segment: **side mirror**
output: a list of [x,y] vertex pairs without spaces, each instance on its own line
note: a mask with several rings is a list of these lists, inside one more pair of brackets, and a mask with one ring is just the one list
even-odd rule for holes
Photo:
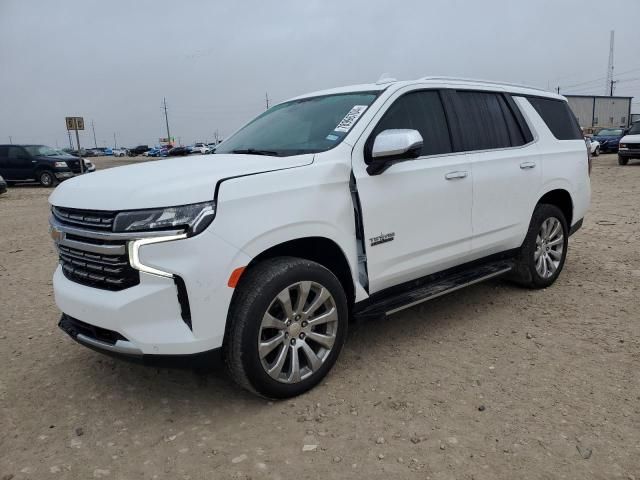
[[367,172],[371,175],[377,175],[383,172],[393,164],[402,161],[417,158],[420,154],[423,144],[423,138],[417,130],[409,129],[391,129],[383,131],[376,136],[373,146],[370,163],[367,168]]

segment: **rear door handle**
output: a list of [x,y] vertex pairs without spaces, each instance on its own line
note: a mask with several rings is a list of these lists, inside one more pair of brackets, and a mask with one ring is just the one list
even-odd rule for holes
[[535,168],[536,164],[535,162],[522,162],[524,163],[520,163],[520,168],[524,170],[525,169],[531,169]]
[[445,179],[447,180],[460,179],[464,178],[468,176],[468,172],[466,171],[454,171],[445,174]]

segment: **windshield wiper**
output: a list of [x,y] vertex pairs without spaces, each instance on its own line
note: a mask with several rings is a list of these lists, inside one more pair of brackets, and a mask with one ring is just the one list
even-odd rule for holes
[[278,152],[274,151],[256,149],[250,148],[246,148],[248,149],[236,149],[231,151],[231,153],[236,154],[262,155],[267,156],[279,156]]

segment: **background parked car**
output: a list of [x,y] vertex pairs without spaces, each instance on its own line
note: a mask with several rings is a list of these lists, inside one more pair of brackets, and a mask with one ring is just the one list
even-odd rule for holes
[[190,146],[191,152],[192,153],[196,153],[205,154],[210,153],[210,148],[207,144],[200,142],[196,142],[191,148]]
[[142,154],[148,157],[166,157],[169,150],[169,148],[162,146],[164,147],[153,147],[150,151],[146,152]]
[[587,143],[589,147],[590,151],[593,156],[598,156],[600,153],[600,142],[592,138],[586,137]]
[[58,182],[81,173],[81,161],[84,165],[83,172],[91,172],[95,170],[95,166],[90,161],[76,157],[54,148],[43,145],[0,145],[0,173],[6,181],[36,181],[47,187],[55,186]]
[[601,153],[613,152],[617,152],[618,150],[620,140],[625,134],[625,128],[603,128],[596,132],[591,139],[599,142]]
[[128,154],[133,157],[135,156],[140,155],[149,150],[151,148],[147,145],[139,145],[129,150],[128,149]]
[[7,184],[3,177],[0,174],[0,195],[7,192]]
[[191,151],[190,147],[184,146],[177,146],[179,147],[174,147],[169,150],[168,152],[168,156],[184,156],[188,155],[192,152]]
[[625,135],[620,141],[618,155],[618,161],[619,165],[626,165],[630,159],[640,159],[640,122],[634,122]]
[[127,156],[127,149],[123,148],[114,148],[112,151],[112,155],[116,157],[122,157]]
[[94,151],[82,148],[79,150],[76,149],[72,150],[66,149],[61,152],[66,153],[67,153],[73,156],[78,157],[92,157],[97,155]]

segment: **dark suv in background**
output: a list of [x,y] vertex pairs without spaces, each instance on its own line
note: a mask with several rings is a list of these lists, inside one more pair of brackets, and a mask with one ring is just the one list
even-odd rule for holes
[[[66,153],[54,148],[43,145],[0,145],[0,175],[9,183],[27,181],[37,181],[42,185],[48,187],[55,186],[58,182],[84,172],[91,172],[95,170],[95,166],[89,161]],[[83,161],[83,169],[79,163]]]
[[131,157],[135,156],[140,155],[150,150],[150,147],[147,145],[139,145],[131,149],[128,149],[128,153]]

